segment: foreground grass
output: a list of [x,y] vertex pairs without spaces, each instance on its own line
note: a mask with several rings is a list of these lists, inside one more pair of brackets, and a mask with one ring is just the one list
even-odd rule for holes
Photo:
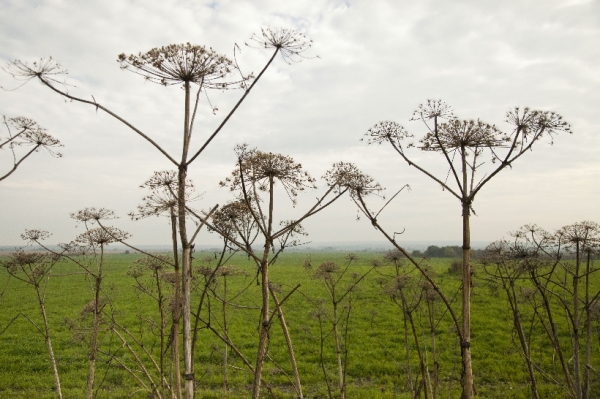
[[[348,325],[347,398],[409,398],[402,312],[382,291],[381,285],[393,272],[393,267],[385,264],[371,271],[352,294],[353,303]],[[42,326],[34,290],[15,279],[8,281],[6,270],[0,270],[0,287],[8,286],[0,301],[0,344],[0,398],[55,398],[54,383],[43,338],[25,317]],[[512,336],[512,322],[502,292],[490,293],[483,280],[476,280],[472,298],[472,347],[476,389],[479,396],[486,398],[530,398],[530,393],[523,361]],[[281,286],[280,299],[299,283],[299,288],[284,305],[285,318],[289,325],[306,399],[328,397],[321,364],[318,311],[328,312],[328,295],[321,282],[312,278],[303,266],[308,254],[290,253],[282,256],[270,270],[271,280]],[[73,264],[63,263],[56,267],[48,285],[46,302],[64,398],[84,397],[88,367],[86,339],[79,339],[72,328],[75,321],[83,319],[82,310],[91,299],[90,282]],[[108,255],[103,286],[111,299],[114,318],[138,334],[155,356],[157,338],[139,316],[147,320],[156,317],[151,302],[134,289],[134,280],[125,273],[139,255]],[[229,299],[244,288],[242,295],[232,299],[227,312],[231,340],[251,363],[255,360],[261,288],[256,284],[256,268],[244,255],[234,255],[230,263],[246,274],[228,278]],[[210,331],[204,327],[199,333],[195,361],[198,398],[222,398],[224,344]],[[460,397],[460,354],[449,318],[443,316],[436,328],[440,365],[439,397]],[[291,374],[284,338],[276,318],[271,328],[269,352],[271,360],[266,363],[264,378],[273,388],[263,396],[295,398],[290,378]],[[97,364],[98,398],[149,398],[130,374],[105,355]],[[253,379],[240,359],[230,351],[229,358],[227,398],[247,398]],[[447,273],[450,259],[428,261],[436,273],[436,279],[446,292],[456,292],[460,284],[459,277]],[[324,341],[323,354],[325,371],[335,387],[337,369],[333,339],[330,334]],[[350,273],[363,274],[372,268],[372,261],[383,259],[380,253],[360,253],[358,261],[351,263]],[[314,267],[325,261],[346,264],[345,253],[314,253],[308,258]],[[562,398],[564,393],[556,386],[541,379],[540,392],[544,398]],[[220,304],[214,298],[206,304],[212,308],[211,326],[221,329]],[[120,344],[106,332],[100,345],[107,350],[116,350]],[[418,317],[422,345],[430,345],[424,317]],[[417,357],[411,339],[412,373],[417,373]],[[196,263],[209,254],[198,253]],[[7,329],[8,322],[22,313]],[[220,293],[223,286],[215,286],[215,292]],[[126,360],[128,354],[118,351]],[[192,303],[199,302],[197,293]]]

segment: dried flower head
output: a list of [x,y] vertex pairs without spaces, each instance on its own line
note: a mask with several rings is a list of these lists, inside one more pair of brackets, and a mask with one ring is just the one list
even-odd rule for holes
[[239,269],[233,265],[226,265],[218,268],[216,274],[218,276],[225,277],[242,275],[246,275],[245,271]]
[[[261,35],[253,34],[250,39],[260,47],[268,49],[270,48],[277,49],[281,54],[285,61],[288,63],[297,61],[296,58],[305,58],[302,54],[312,46],[312,40],[307,39],[305,35],[295,30],[280,28],[274,28],[268,27],[266,28],[261,28]],[[252,47],[250,44],[246,43],[246,45]]]
[[384,259],[385,261],[395,263],[402,262],[406,259],[403,253],[397,250],[390,250],[384,255]]
[[261,191],[267,191],[272,183],[274,185],[278,182],[283,186],[291,201],[295,206],[298,191],[302,191],[307,188],[316,189],[315,180],[307,172],[302,169],[302,165],[294,161],[291,157],[280,154],[268,153],[253,149],[249,150],[246,145],[236,146],[236,151],[238,155],[239,165],[232,173],[232,177],[226,179],[220,183],[221,186],[228,187],[233,191],[241,190],[243,184],[248,189],[252,186]]
[[0,139],[0,149],[6,145],[12,148],[19,146],[34,146],[36,151],[39,148],[45,148],[52,156],[59,157],[63,155],[51,149],[63,146],[59,140],[47,133],[47,130],[41,127],[33,120],[29,118],[23,117],[7,118],[3,116],[3,123],[6,127],[8,132],[8,139]]
[[420,120],[426,123],[428,120],[436,118],[450,120],[457,118],[454,115],[450,106],[441,100],[428,99],[425,103],[419,104],[418,108],[413,112],[413,115],[410,120],[412,121],[416,121]]
[[37,229],[27,230],[26,228],[25,233],[21,234],[21,238],[26,241],[35,242],[41,241],[46,239],[52,235],[48,231],[38,230]]
[[[153,176],[140,186],[140,188],[145,188],[150,190],[151,194],[142,198],[143,203],[137,207],[137,213],[132,212],[128,215],[134,220],[139,220],[151,216],[158,216],[165,213],[170,214],[171,211],[178,213],[178,175],[176,171],[159,171],[154,173]],[[194,184],[188,179],[186,179],[186,185],[185,198],[187,204],[197,198],[194,194]]]
[[206,265],[202,265],[195,268],[195,275],[202,276],[206,278],[212,277],[214,270],[211,266]]
[[71,214],[70,216],[71,218],[84,223],[89,222],[96,222],[100,220],[109,220],[119,218],[115,215],[114,211],[103,208],[98,208],[92,207],[90,208],[86,208]]
[[126,275],[133,278],[137,280],[138,279],[143,276],[145,272],[145,268],[142,266],[138,264],[133,264],[135,265],[131,265],[129,269],[127,270]]
[[177,45],[173,44],[158,48],[154,48],[147,52],[128,56],[123,53],[117,57],[122,69],[126,69],[143,76],[146,80],[166,86],[184,83],[195,83],[205,88],[218,89],[226,89],[235,82],[229,82],[224,79],[232,75],[235,68],[232,61],[226,57],[218,54],[211,48],[186,43]]
[[64,81],[60,81],[56,79],[56,76],[69,74],[63,67],[51,57],[48,58],[41,58],[30,65],[29,63],[19,60],[15,60],[9,63],[2,69],[17,80],[25,81],[24,84],[34,78],[38,78],[43,81],[58,83],[64,85]]
[[106,245],[112,243],[122,241],[132,236],[128,233],[123,231],[117,228],[111,227],[106,227],[104,228],[96,228],[88,230],[81,234],[76,237],[75,242],[82,245],[92,246],[97,245]]
[[145,256],[135,261],[135,264],[139,266],[144,270],[148,270],[154,273],[161,272],[166,268],[172,266],[173,262],[172,258],[168,256],[158,254],[154,256]]
[[9,259],[0,259],[0,266],[6,268],[7,272],[12,275],[16,275],[18,273],[24,273],[26,277],[23,279],[27,282],[33,284],[37,284],[39,281],[46,273],[50,264],[47,262],[49,258],[47,254],[36,252],[25,252],[22,248],[12,253],[11,252]]
[[453,119],[438,126],[438,134],[436,135],[432,132],[427,133],[420,141],[422,150],[429,151],[441,151],[443,147],[448,152],[458,150],[477,149],[506,146],[507,137],[493,125],[488,124],[478,120],[463,120]]
[[329,187],[333,187],[336,193],[347,189],[352,197],[353,197],[359,194],[363,197],[373,193],[377,194],[384,189],[370,176],[359,170],[353,163],[341,162],[334,164],[332,169],[328,170],[323,177]]
[[303,242],[301,237],[305,237],[309,235],[308,234],[301,223],[299,223],[295,220],[283,220],[278,224],[282,227],[281,231],[286,229],[287,233],[277,238],[281,246],[289,248],[292,247],[296,247],[305,244],[305,242]]
[[213,225],[220,233],[230,238],[234,238],[240,234],[247,237],[255,225],[255,221],[245,201],[241,200],[237,200],[228,203],[213,213],[212,217]]
[[381,121],[368,130],[365,136],[369,145],[374,144],[381,144],[385,142],[389,142],[394,145],[400,150],[402,150],[402,143],[405,139],[414,137],[413,135],[407,132],[405,128],[396,122],[392,121]]
[[355,253],[351,253],[353,252],[349,253],[344,257],[348,262],[355,262],[359,260],[360,259],[358,255]]
[[323,279],[327,281],[332,281],[334,275],[338,273],[340,269],[336,263],[328,261],[319,265],[319,266],[315,271],[312,278],[317,279]]
[[174,272],[163,272],[161,276],[162,280],[166,282],[167,283],[174,285],[178,283],[180,280],[179,276]]
[[548,136],[552,140],[554,134],[563,131],[568,133],[572,133],[570,125],[557,113],[546,111],[532,110],[528,107],[522,108],[516,107],[506,112],[506,122],[515,126],[514,135],[521,134],[521,147],[525,142],[537,140],[544,136]]
[[492,265],[502,267],[504,271],[509,273],[513,276],[517,276],[529,271],[535,270],[545,266],[552,262],[552,258],[549,255],[551,251],[541,251],[539,245],[529,240],[527,236],[520,231],[520,234],[516,235],[516,239],[513,241],[500,240],[492,243],[486,247],[480,260],[483,265]]
[[403,290],[414,287],[414,278],[408,275],[401,275],[395,277],[387,284],[383,287],[383,292],[393,298],[400,297]]
[[571,225],[565,226],[558,230],[555,234],[554,241],[563,246],[569,251],[575,251],[579,248],[579,251],[587,251],[596,252],[600,250],[600,225],[597,223],[589,221],[582,221],[584,222],[575,223]]
[[426,301],[431,302],[429,303],[434,302],[440,299],[439,295],[432,284],[428,281],[424,279],[421,284],[422,293]]

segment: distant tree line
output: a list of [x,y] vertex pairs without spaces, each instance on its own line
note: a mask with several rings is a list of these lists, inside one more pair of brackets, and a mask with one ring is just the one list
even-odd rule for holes
[[[440,247],[433,245],[429,245],[425,251],[417,250],[413,250],[411,254],[415,257],[438,258],[458,258],[462,257],[462,248],[456,245],[454,246],[446,246]],[[478,249],[471,249],[471,258],[479,258],[483,251],[484,250]]]

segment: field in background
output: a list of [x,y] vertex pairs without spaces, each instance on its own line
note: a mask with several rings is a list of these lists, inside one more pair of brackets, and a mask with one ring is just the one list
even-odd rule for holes
[[[409,398],[402,312],[382,291],[382,285],[393,273],[393,267],[384,263],[369,274],[353,294],[355,300],[349,322],[347,398]],[[530,394],[524,363],[512,334],[512,321],[502,291],[490,290],[483,279],[484,273],[477,269],[472,298],[472,333],[473,365],[477,394],[483,398],[528,398]],[[308,258],[315,269],[321,262],[332,261],[344,266],[346,253],[321,253],[309,255],[298,253],[283,254],[270,270],[270,280],[281,285],[280,299],[297,284],[302,285],[283,306],[293,342],[306,399],[327,397],[319,353],[319,322],[316,316],[319,305],[327,310],[328,298],[322,283],[305,270],[304,263]],[[86,344],[75,337],[69,325],[82,316],[82,309],[92,299],[89,282],[74,265],[64,263],[57,266],[49,283],[46,304],[52,330],[52,338],[65,398],[83,398],[88,369]],[[43,338],[24,317],[19,317],[0,337],[0,398],[54,398],[53,379]],[[228,308],[230,338],[252,363],[256,355],[260,294],[255,267],[245,256],[237,254],[228,262],[246,273],[228,278],[229,298],[244,287],[249,287],[242,295],[231,301],[235,305]],[[112,299],[115,317],[133,331],[140,333],[139,315],[150,316],[153,311],[151,303],[137,295],[133,279],[125,273],[140,255],[108,255],[104,287]],[[209,330],[203,329],[199,336],[195,361],[199,398],[222,398],[222,363],[223,343]],[[449,319],[445,317],[436,329],[441,360],[439,398],[460,397],[460,356]],[[270,349],[271,361],[267,361],[264,376],[273,388],[273,397],[294,398],[292,386],[286,374],[291,375],[285,342],[279,324],[275,320],[270,333]],[[99,358],[97,380],[101,387],[96,398],[148,398],[128,373],[105,356]],[[14,316],[22,313],[37,323],[41,322],[34,289],[12,279],[0,301],[0,332]],[[229,387],[228,398],[246,398],[252,383],[252,375],[230,350]],[[446,292],[459,288],[459,276],[447,273],[452,259],[432,259],[429,263],[436,272],[436,279]],[[359,260],[351,264],[349,274],[366,272],[375,260],[384,261],[380,253],[358,253]],[[324,344],[326,371],[335,382],[336,364],[333,338],[329,337]],[[562,398],[561,390],[540,379],[540,392],[544,398]],[[213,327],[221,328],[220,305],[213,297],[211,301]],[[151,351],[157,340],[151,331],[143,331],[143,338]],[[120,344],[105,334],[101,345],[115,349]],[[5,286],[8,276],[6,270],[0,270],[0,288]],[[196,266],[212,253],[195,253]],[[421,331],[423,344],[429,345],[428,329]],[[416,354],[412,358],[413,373],[418,372]],[[417,322],[425,328],[425,320],[421,318]],[[192,307],[199,302],[196,294]]]

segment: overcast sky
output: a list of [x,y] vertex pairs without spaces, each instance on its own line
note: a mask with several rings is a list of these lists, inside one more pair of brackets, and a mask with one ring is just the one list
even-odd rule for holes
[[[572,125],[573,134],[540,141],[509,170],[502,171],[478,195],[473,206],[478,216],[472,218],[472,240],[494,241],[525,224],[535,223],[549,230],[584,220],[600,221],[600,116],[600,2],[583,0],[498,2],[494,1],[247,1],[72,1],[0,0],[0,60],[3,65],[15,59],[31,62],[50,55],[67,69],[71,93],[97,101],[125,118],[159,142],[175,159],[181,145],[183,92],[177,87],[164,87],[143,81],[140,76],[118,69],[117,54],[145,52],[156,46],[189,42],[208,46],[232,58],[236,42],[243,51],[236,56],[244,73],[260,71],[272,53],[268,50],[245,47],[250,36],[266,26],[298,29],[314,42],[304,61],[288,65],[279,57],[227,125],[189,171],[201,197],[193,206],[204,209],[229,201],[231,194],[217,183],[232,172],[235,161],[233,146],[240,143],[291,156],[317,179],[336,161],[352,161],[386,187],[388,196],[407,183],[413,190],[401,193],[379,217],[391,231],[403,231],[405,241],[461,240],[460,203],[432,181],[403,162],[390,147],[368,146],[359,140],[370,127],[382,120],[395,120],[419,137],[425,127],[409,120],[418,104],[429,98],[445,100],[460,119],[478,118],[508,130],[503,118],[510,107],[522,106],[558,112]],[[15,91],[0,91],[0,114],[33,118],[64,144],[59,160],[42,151],[33,155],[10,177],[0,183],[0,245],[19,245],[25,228],[52,231],[51,243],[70,241],[80,230],[68,214],[89,206],[110,208],[122,217],[113,224],[132,233],[134,244],[167,244],[169,240],[168,220],[161,218],[132,222],[127,217],[146,193],[138,187],[155,171],[172,167],[159,152],[125,126],[87,105],[68,102],[33,80]],[[314,242],[383,240],[364,218],[357,221],[356,206],[346,197],[304,226]],[[209,92],[211,103],[220,110],[214,116],[207,102],[201,102],[194,145],[200,145],[243,93],[239,91]],[[318,193],[308,192],[293,210],[282,197],[277,209],[281,219],[292,219],[310,206]],[[414,157],[443,177],[446,172],[438,154],[414,152]],[[10,151],[0,151],[0,175],[13,164]],[[9,90],[20,84],[0,70],[0,85]],[[216,243],[218,238],[207,233],[198,244]],[[382,199],[372,198],[373,209],[382,205]]]

